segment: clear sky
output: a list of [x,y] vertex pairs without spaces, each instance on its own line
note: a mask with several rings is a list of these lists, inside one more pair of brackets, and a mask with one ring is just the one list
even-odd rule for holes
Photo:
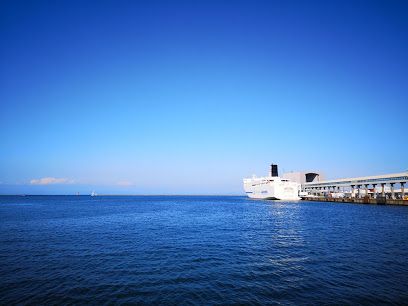
[[278,163],[281,170],[321,170],[330,178],[398,172],[408,168],[408,1],[89,1],[4,1],[0,2],[0,193],[88,193],[93,190],[103,193],[182,194],[242,194],[242,177],[267,174],[270,162]]

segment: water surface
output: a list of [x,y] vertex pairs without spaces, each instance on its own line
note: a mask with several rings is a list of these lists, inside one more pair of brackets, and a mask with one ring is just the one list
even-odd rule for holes
[[0,304],[111,304],[128,303],[151,304],[281,304],[288,305],[311,304],[376,304],[385,303],[408,304],[408,207],[311,202],[288,202],[256,201],[241,197],[193,197],[171,196],[127,197],[41,196],[11,197],[1,196],[0,201]]

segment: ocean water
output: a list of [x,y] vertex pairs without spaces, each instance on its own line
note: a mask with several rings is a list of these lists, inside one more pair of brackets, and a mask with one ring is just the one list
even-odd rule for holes
[[408,207],[310,202],[279,202],[250,200],[244,197],[160,196],[134,197],[40,196],[13,197],[1,196],[0,201],[0,305],[21,304],[43,305],[62,304],[152,304],[179,305],[254,304],[282,305],[325,304],[348,305],[408,304]]

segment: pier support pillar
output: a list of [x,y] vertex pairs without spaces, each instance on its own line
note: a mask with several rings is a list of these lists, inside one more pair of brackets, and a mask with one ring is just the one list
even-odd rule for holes
[[353,198],[355,197],[354,191],[354,187],[356,186],[352,185],[351,186],[351,192],[350,197]]
[[377,197],[377,195],[376,184],[372,184],[373,188],[373,198],[376,199]]
[[404,199],[405,193],[404,187],[405,183],[405,182],[401,182],[400,185],[401,183],[401,198]]
[[385,197],[385,184],[383,183],[381,184],[382,188],[382,193],[381,191],[382,197]]
[[394,190],[394,183],[390,183],[391,187],[391,199],[395,199]]
[[360,191],[361,185],[357,185],[357,198],[360,198]]
[[367,198],[368,194],[368,184],[365,184],[365,195]]

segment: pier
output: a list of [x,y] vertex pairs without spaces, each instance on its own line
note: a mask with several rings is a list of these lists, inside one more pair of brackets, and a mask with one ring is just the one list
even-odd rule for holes
[[391,205],[403,205],[408,206],[408,200],[396,199],[388,199],[384,197],[379,197],[375,199],[367,197],[361,198],[357,198],[345,197],[341,198],[325,197],[302,197],[302,200],[309,201],[330,202],[337,202],[363,204],[370,204]]
[[373,176],[360,177],[321,181],[315,182],[309,182],[302,184],[302,191],[309,194],[303,197],[304,200],[317,201],[344,202],[372,204],[381,204],[408,205],[408,194],[405,188],[408,181],[408,171],[404,172]]

